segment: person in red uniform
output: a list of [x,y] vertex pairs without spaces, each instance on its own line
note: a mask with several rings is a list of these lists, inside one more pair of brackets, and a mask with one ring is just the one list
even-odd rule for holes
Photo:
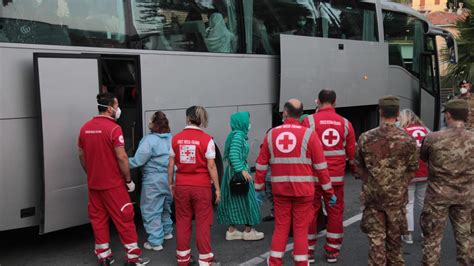
[[140,257],[141,251],[137,244],[138,239],[134,222],[134,209],[128,193],[134,191],[135,185],[131,178],[128,163],[128,157],[125,151],[122,129],[116,122],[121,113],[117,99],[112,93],[101,93],[97,97],[99,115],[84,124],[81,129],[78,142],[79,150],[79,158],[82,166],[87,175],[89,195],[88,211],[95,238],[95,253],[99,260],[99,265],[111,265],[114,261],[109,243],[109,219],[111,218],[119,234],[120,239],[126,250],[126,265],[146,265],[150,259]]
[[[415,203],[421,209],[423,209],[425,196],[427,188],[428,174],[428,168],[427,163],[420,159],[419,162],[419,167],[415,174],[415,177],[411,179],[408,189],[408,202],[406,207],[407,211],[406,217],[407,215],[408,235],[402,235],[402,241],[408,244],[413,244],[414,220],[414,209]],[[417,148],[420,149],[422,145],[425,136],[429,134],[429,129],[424,124],[418,116],[410,109],[405,109],[400,111],[399,120],[399,127],[403,129],[416,140]]]
[[[220,190],[216,165],[214,160],[216,156],[215,145],[211,136],[206,133],[201,129],[207,127],[208,117],[206,110],[202,107],[198,106],[192,106],[186,110],[187,125],[183,131],[173,136],[168,168],[168,181],[174,197],[176,214],[177,247],[176,254],[178,265],[189,265],[191,257],[191,252],[190,243],[192,235],[192,220],[194,215],[196,226],[196,241],[199,254],[199,265],[211,265],[214,260],[214,255],[211,247],[210,230],[213,220],[213,210],[211,189],[211,185],[214,185],[216,197],[216,203],[220,202]],[[176,165],[176,176],[174,181],[175,167]]]
[[286,244],[291,225],[293,227],[294,247],[294,252],[293,256],[295,265],[308,265],[308,245],[307,238],[309,225],[314,214],[313,203],[315,191],[315,186],[320,187],[331,200],[331,204],[335,205],[336,201],[327,169],[327,165],[319,138],[313,131],[300,125],[298,119],[303,111],[303,105],[299,100],[293,99],[285,103],[283,114],[284,124],[270,130],[266,136],[256,162],[256,169],[255,186],[256,190],[261,191],[265,189],[265,178],[269,165],[271,172],[271,178],[275,217],[275,226],[272,239],[270,256],[268,260],[268,265],[282,265],[282,259],[285,252]]
[[[322,142],[330,176],[338,203],[331,208],[327,208],[328,219],[327,226],[326,243],[324,247],[326,251],[326,258],[329,263],[336,263],[340,253],[343,237],[344,188],[344,180],[346,165],[346,159],[348,159],[351,171],[353,172],[356,140],[352,124],[345,118],[337,114],[335,110],[336,98],[336,94],[333,90],[325,89],[320,91],[316,102],[318,109],[316,113],[305,118],[301,124],[315,131]],[[309,229],[308,239],[310,254],[310,262],[314,262],[314,252],[316,244],[316,230],[317,216],[315,216]],[[321,207],[321,197],[316,193],[314,205],[317,210]],[[328,206],[329,198],[323,196],[325,205]]]

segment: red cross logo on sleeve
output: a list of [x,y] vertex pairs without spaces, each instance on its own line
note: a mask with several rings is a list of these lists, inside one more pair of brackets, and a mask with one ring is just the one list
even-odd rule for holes
[[329,128],[325,130],[322,135],[322,141],[324,145],[328,147],[332,147],[338,144],[340,140],[340,135],[337,130],[336,130],[332,128]]
[[283,153],[289,153],[295,149],[297,141],[296,137],[293,133],[289,132],[284,132],[277,136],[276,141],[276,146],[279,151]]

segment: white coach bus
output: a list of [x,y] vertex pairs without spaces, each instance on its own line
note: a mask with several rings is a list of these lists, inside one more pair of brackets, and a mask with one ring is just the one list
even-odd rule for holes
[[2,0],[0,6],[0,231],[39,225],[40,234],[88,223],[86,178],[78,161],[76,144],[80,126],[98,112],[95,97],[101,90],[117,94],[123,113],[119,121],[123,129],[128,153],[133,154],[141,137],[147,132],[147,121],[156,110],[165,111],[174,133],[184,127],[185,109],[192,105],[205,105],[210,115],[209,131],[221,149],[229,129],[228,122],[231,112],[250,111],[253,128],[249,137],[251,148],[249,162],[253,165],[258,152],[259,144],[267,129],[280,122],[279,114],[285,101],[290,98],[301,98],[308,113],[315,109],[313,101],[320,89],[333,88],[338,94],[338,110],[352,121],[358,133],[377,125],[376,105],[378,97],[388,94],[399,95],[404,106],[413,109],[435,130],[439,120],[439,76],[436,37],[445,38],[454,61],[456,57],[456,45],[449,34],[432,26],[423,15],[407,7],[386,1],[323,0],[28,0]]

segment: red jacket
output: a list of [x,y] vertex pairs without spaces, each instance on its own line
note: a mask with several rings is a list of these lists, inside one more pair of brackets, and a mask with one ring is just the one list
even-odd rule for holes
[[265,187],[265,177],[269,164],[271,168],[271,173],[272,191],[274,195],[283,196],[314,196],[315,190],[315,185],[321,185],[326,194],[331,197],[334,193],[327,169],[327,164],[324,157],[322,147],[319,138],[309,129],[302,126],[296,119],[288,118],[283,125],[272,129],[268,132],[265,138],[257,160],[256,169],[255,186],[256,190],[263,190]]
[[[418,149],[420,149],[424,138],[429,132],[426,128],[418,124],[412,124],[403,129],[409,134],[416,139]],[[420,182],[424,182],[427,181],[428,173],[428,168],[426,162],[419,160],[419,168],[415,174],[415,178],[412,179],[410,183]]]
[[316,113],[305,118],[302,123],[305,126],[315,130],[323,145],[324,153],[328,166],[329,173],[333,185],[343,185],[346,165],[346,158],[348,159],[352,169],[353,162],[355,154],[355,147],[356,143],[354,130],[351,123],[345,118],[337,114],[334,108],[330,107],[320,110]]
[[172,147],[175,158],[175,163],[177,168],[176,173],[176,185],[211,187],[211,182],[210,175],[207,166],[207,159],[205,156],[209,143],[212,139],[212,137],[199,129],[190,128],[186,128],[172,138]]

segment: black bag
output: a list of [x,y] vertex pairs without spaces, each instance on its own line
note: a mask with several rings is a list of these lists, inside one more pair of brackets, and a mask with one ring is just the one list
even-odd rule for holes
[[238,172],[240,173],[235,173],[231,178],[229,183],[231,195],[246,195],[248,192],[249,188],[249,184],[247,180],[243,176],[242,172]]

